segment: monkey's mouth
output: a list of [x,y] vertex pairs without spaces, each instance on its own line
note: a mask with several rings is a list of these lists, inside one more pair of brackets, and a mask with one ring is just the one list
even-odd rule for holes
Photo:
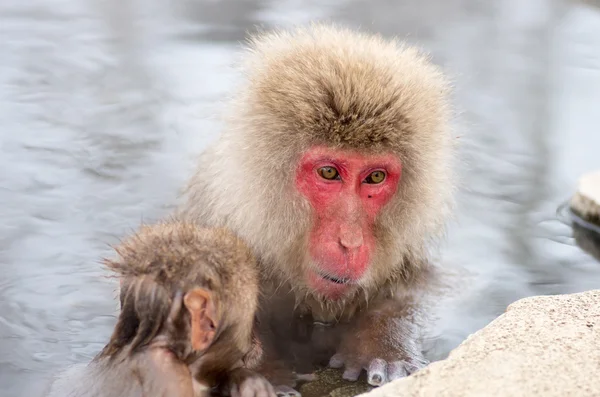
[[347,278],[339,278],[332,276],[324,274],[319,274],[322,278],[328,281],[332,282],[336,284],[341,284],[341,285],[350,283],[351,280]]
[[314,271],[309,273],[308,278],[309,288],[318,295],[327,299],[332,300],[341,299],[353,290],[358,284],[358,280],[347,277],[341,277],[338,275],[324,274],[326,272]]

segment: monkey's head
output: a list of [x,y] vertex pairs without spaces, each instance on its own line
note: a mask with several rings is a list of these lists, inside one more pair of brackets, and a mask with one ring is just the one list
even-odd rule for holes
[[445,220],[452,206],[452,141],[449,127],[448,84],[440,71],[415,49],[400,43],[335,27],[315,25],[307,28],[263,34],[253,38],[243,66],[246,82],[229,110],[228,127],[214,147],[206,152],[188,190],[189,202],[183,212],[212,225],[227,225],[251,244],[262,262],[268,264],[273,278],[281,282],[288,280],[302,293],[308,293],[329,301],[346,299],[362,289],[368,290],[397,279],[411,285],[426,262],[428,248],[443,234]]
[[254,256],[246,245],[226,229],[209,229],[186,223],[168,222],[143,227],[135,234],[124,240],[116,249],[119,257],[115,260],[104,260],[105,264],[121,277],[121,314],[107,350],[113,353],[126,346],[135,351],[147,346],[161,337],[165,345],[183,360],[195,357],[207,350],[221,335],[227,335],[228,343],[244,351],[251,342],[251,331],[258,298],[258,275]]

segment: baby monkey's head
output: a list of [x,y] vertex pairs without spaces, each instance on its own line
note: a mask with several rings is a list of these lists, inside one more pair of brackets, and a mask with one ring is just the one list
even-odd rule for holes
[[112,357],[125,350],[130,354],[152,345],[167,347],[175,353],[181,360],[189,362],[203,354],[220,339],[226,338],[229,343],[243,351],[249,348],[252,327],[258,299],[258,272],[256,262],[249,248],[227,229],[203,228],[194,224],[171,221],[141,227],[139,231],[126,239],[115,249],[119,258],[103,262],[121,278],[121,313],[110,342],[101,354]]

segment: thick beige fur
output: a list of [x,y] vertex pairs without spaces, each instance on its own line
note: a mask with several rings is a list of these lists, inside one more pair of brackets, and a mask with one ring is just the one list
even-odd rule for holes
[[[228,332],[228,344],[236,345],[244,354],[250,347],[252,329],[259,296],[258,269],[254,255],[244,242],[227,229],[219,228],[200,228],[196,224],[170,221],[149,225],[144,225],[134,234],[125,238],[115,249],[119,258],[104,260],[105,265],[126,283],[125,289],[121,291],[122,297],[129,296],[141,321],[140,329],[144,326],[151,331],[146,332],[138,331],[146,338],[139,343],[144,346],[152,341],[161,332],[172,305],[172,299],[176,291],[187,292],[195,288],[202,288],[210,292],[217,313],[218,331]],[[122,313],[111,341],[103,351],[107,355],[119,350],[122,344],[132,342],[119,339],[121,323],[127,326],[132,320]]]
[[416,49],[399,42],[330,25],[312,25],[287,31],[266,32],[251,38],[241,68],[246,81],[233,98],[227,111],[226,127],[218,141],[201,155],[198,167],[188,186],[180,215],[210,226],[225,226],[232,229],[255,250],[264,274],[277,284],[292,280],[290,284],[301,297],[312,294],[303,283],[304,270],[312,264],[307,254],[307,232],[312,221],[312,212],[309,204],[297,191],[294,185],[295,166],[304,151],[315,144],[377,153],[392,152],[403,164],[402,178],[396,196],[379,215],[375,231],[379,246],[371,267],[361,283],[362,297],[386,285],[407,287],[415,284],[428,265],[429,251],[443,234],[445,222],[452,209],[453,177],[452,165],[454,140],[449,125],[451,110],[448,105],[449,84],[439,69]]

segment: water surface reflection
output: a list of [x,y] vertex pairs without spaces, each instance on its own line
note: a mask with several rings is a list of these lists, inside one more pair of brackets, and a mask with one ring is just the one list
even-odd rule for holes
[[569,229],[554,220],[554,209],[569,196],[580,173],[598,168],[600,79],[600,11],[592,6],[548,0],[529,1],[438,0],[391,2],[383,0],[327,1],[202,1],[156,2],[127,1],[5,0],[0,5],[0,127],[2,154],[0,158],[0,262],[4,271],[0,276],[0,386],[5,397],[28,396],[40,392],[45,376],[69,364],[89,360],[105,343],[115,319],[114,281],[105,277],[98,260],[120,236],[134,229],[143,220],[154,220],[168,213],[191,166],[193,155],[217,134],[219,102],[238,79],[231,67],[246,30],[325,19],[401,37],[427,48],[456,82],[457,132],[463,140],[459,213],[450,230],[444,260],[447,266],[462,269],[468,278],[458,294],[441,305],[431,355],[438,358],[501,312],[507,304],[523,296],[600,288],[600,266],[573,245]]

